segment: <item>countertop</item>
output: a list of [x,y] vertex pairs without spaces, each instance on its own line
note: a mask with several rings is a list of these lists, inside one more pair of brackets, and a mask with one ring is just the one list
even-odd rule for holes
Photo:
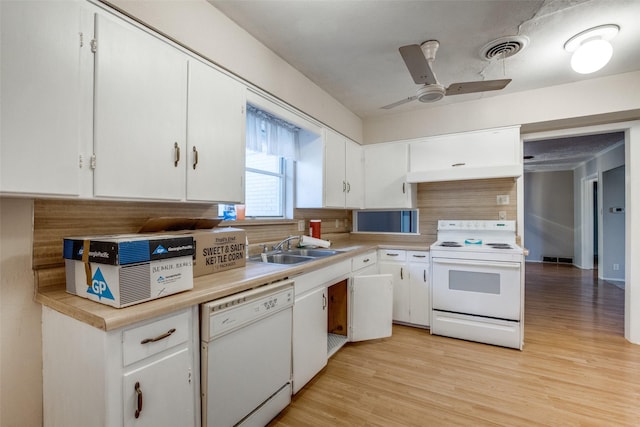
[[291,278],[332,264],[368,251],[381,248],[413,250],[429,250],[427,245],[383,244],[346,241],[334,244],[330,248],[343,252],[332,256],[294,265],[286,265],[247,261],[246,266],[195,278],[193,289],[172,295],[120,309],[101,304],[66,292],[64,283],[59,286],[48,287],[36,293],[35,300],[43,305],[95,327],[107,331],[116,329],[182,309],[210,301],[287,278]]

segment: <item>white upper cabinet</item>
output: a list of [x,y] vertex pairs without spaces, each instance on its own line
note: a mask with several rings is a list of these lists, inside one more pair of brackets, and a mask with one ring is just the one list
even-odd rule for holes
[[407,182],[425,182],[512,177],[522,176],[523,170],[522,147],[519,131],[519,126],[507,127],[452,134],[426,138],[415,140],[410,143],[410,155],[409,172],[407,176]]
[[187,199],[198,201],[242,202],[244,197],[245,137],[245,127],[244,114],[246,101],[245,88],[242,84],[224,75],[215,69],[192,58],[189,62],[187,135]]
[[358,144],[329,129],[324,129],[324,138],[301,139],[297,167],[296,204],[297,208],[362,208],[364,203],[363,173],[363,158],[362,147]]
[[364,205],[364,167],[363,150],[360,145],[346,138],[345,143],[345,179],[346,183],[345,202],[345,208],[362,208]]
[[94,195],[100,197],[134,198],[180,200],[184,198],[185,188],[186,138],[187,56],[153,35],[116,18],[96,13],[95,33],[96,45],[95,60],[94,145],[96,160],[94,175]]
[[91,95],[91,87],[86,80],[88,76],[82,74],[82,65],[92,60],[89,44],[91,34],[85,34],[83,29],[84,3],[72,1],[59,2],[31,1],[0,1],[1,29],[1,77],[0,194],[47,194],[67,196],[78,196],[81,191],[80,182],[83,129],[89,129],[89,139],[91,126],[81,119],[81,109],[85,98]]
[[407,142],[392,142],[388,143],[368,145],[364,147],[364,177],[365,183],[364,202],[365,208],[414,208],[416,201],[415,186],[406,182],[409,159],[409,150]]
[[326,129],[325,136],[324,173],[324,206],[341,208],[345,206],[345,200],[347,188],[347,184],[345,174],[346,163],[345,152],[345,139],[340,135]]

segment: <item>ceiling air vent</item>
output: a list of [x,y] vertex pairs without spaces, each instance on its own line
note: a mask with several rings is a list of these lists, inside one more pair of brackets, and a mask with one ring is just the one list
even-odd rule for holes
[[513,56],[525,48],[529,41],[527,37],[523,36],[505,36],[488,43],[481,49],[480,54],[483,59],[491,60],[496,59],[502,59]]

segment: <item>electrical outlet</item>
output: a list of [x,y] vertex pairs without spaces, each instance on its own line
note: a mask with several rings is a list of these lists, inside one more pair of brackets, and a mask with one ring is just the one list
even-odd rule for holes
[[298,231],[300,232],[304,232],[305,230],[305,221],[303,220],[299,220],[298,223]]
[[340,228],[340,221],[341,220],[337,219],[335,221],[335,228]]
[[497,205],[508,205],[510,201],[509,195],[497,195],[496,201]]
[[505,211],[499,211],[499,220],[506,220],[507,218],[507,212]]
[[618,264],[613,264],[613,269],[614,271],[618,271],[620,267],[620,265]]

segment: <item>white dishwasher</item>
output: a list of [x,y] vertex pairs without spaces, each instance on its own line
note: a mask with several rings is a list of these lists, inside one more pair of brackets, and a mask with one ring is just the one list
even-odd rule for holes
[[260,287],[201,305],[201,357],[202,425],[207,427],[230,426],[264,426],[291,402],[292,307],[294,302],[293,280],[286,280]]

